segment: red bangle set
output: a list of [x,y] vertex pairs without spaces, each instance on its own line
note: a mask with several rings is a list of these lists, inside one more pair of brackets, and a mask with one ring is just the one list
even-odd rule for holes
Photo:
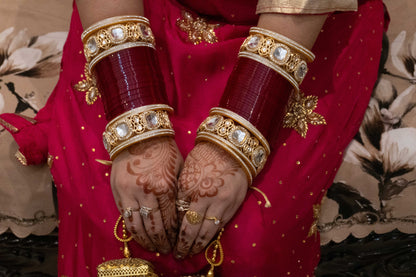
[[245,119],[255,126],[268,141],[272,141],[276,133],[280,126],[285,113],[285,108],[293,87],[288,81],[270,67],[251,59],[240,57],[229,79],[224,93],[221,99],[219,106],[232,111]]
[[142,106],[156,104],[165,104],[167,103],[163,78],[157,58],[153,49],[149,47],[134,47],[118,51],[103,58],[95,65],[94,70],[97,77],[97,87],[101,94],[107,120],[110,120],[123,113]]

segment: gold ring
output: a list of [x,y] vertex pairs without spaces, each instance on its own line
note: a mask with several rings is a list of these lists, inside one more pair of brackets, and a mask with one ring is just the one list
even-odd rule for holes
[[209,220],[213,220],[215,225],[220,225],[221,221],[222,223],[221,219],[216,218],[218,217],[212,216],[210,217],[205,217],[205,219]]
[[185,215],[187,220],[190,224],[195,225],[201,223],[204,217],[200,214],[195,211],[189,210],[188,210]]

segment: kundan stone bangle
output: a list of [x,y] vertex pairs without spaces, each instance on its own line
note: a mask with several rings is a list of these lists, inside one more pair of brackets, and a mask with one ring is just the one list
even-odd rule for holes
[[197,133],[196,142],[203,141],[209,141],[214,143],[221,147],[225,150],[238,161],[247,175],[250,184],[253,179],[263,168],[268,156],[270,153],[270,148],[268,142],[258,130],[249,122],[237,114],[226,109],[216,107],[210,110],[209,116],[199,127]]
[[312,52],[294,41],[277,33],[257,27],[252,27],[250,30],[250,34],[243,43],[240,49],[238,56],[252,59],[261,63],[271,68],[280,74],[291,83],[298,92],[300,83],[302,82],[308,70],[307,62],[313,61],[315,56]]
[[96,63],[106,56],[121,50],[134,47],[143,46],[154,48],[154,37],[150,27],[149,21],[147,18],[140,16],[127,15],[108,18],[98,22],[88,28],[82,33],[81,38],[84,45],[84,53],[88,64],[88,68],[91,73]]
[[108,123],[103,134],[103,140],[104,146],[108,152],[112,161],[118,153],[133,144],[150,138],[162,136],[174,136],[174,132],[168,114],[174,110],[168,105],[158,104],[160,105],[150,105],[136,108],[120,115],[112,120]]

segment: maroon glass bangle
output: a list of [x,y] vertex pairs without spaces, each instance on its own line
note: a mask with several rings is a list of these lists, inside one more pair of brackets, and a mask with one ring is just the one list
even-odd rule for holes
[[289,82],[279,74],[272,69],[258,62],[244,57],[240,57],[229,79],[223,95],[220,102],[219,106],[232,111],[243,117],[255,126],[271,144],[282,122],[286,110],[286,106],[291,92],[293,88]]
[[155,50],[149,47],[134,47],[118,51],[102,59],[95,65],[94,70],[97,81],[97,87],[101,94],[107,120],[110,120],[123,113],[130,110],[141,106],[155,104],[167,104],[163,78],[157,58]]

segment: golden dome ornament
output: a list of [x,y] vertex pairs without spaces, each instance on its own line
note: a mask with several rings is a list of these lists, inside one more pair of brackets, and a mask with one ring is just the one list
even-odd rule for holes
[[[111,260],[107,261],[97,266],[97,276],[100,277],[158,277],[158,275],[154,273],[154,269],[153,265],[149,262],[145,260],[137,258],[132,258],[128,246],[128,242],[132,240],[132,236],[128,237],[126,228],[124,220],[121,215],[120,215],[115,225],[114,230],[114,234],[115,238],[124,244],[123,253],[125,257],[121,259]],[[122,224],[122,237],[120,238],[117,233],[118,226],[121,220]]]

